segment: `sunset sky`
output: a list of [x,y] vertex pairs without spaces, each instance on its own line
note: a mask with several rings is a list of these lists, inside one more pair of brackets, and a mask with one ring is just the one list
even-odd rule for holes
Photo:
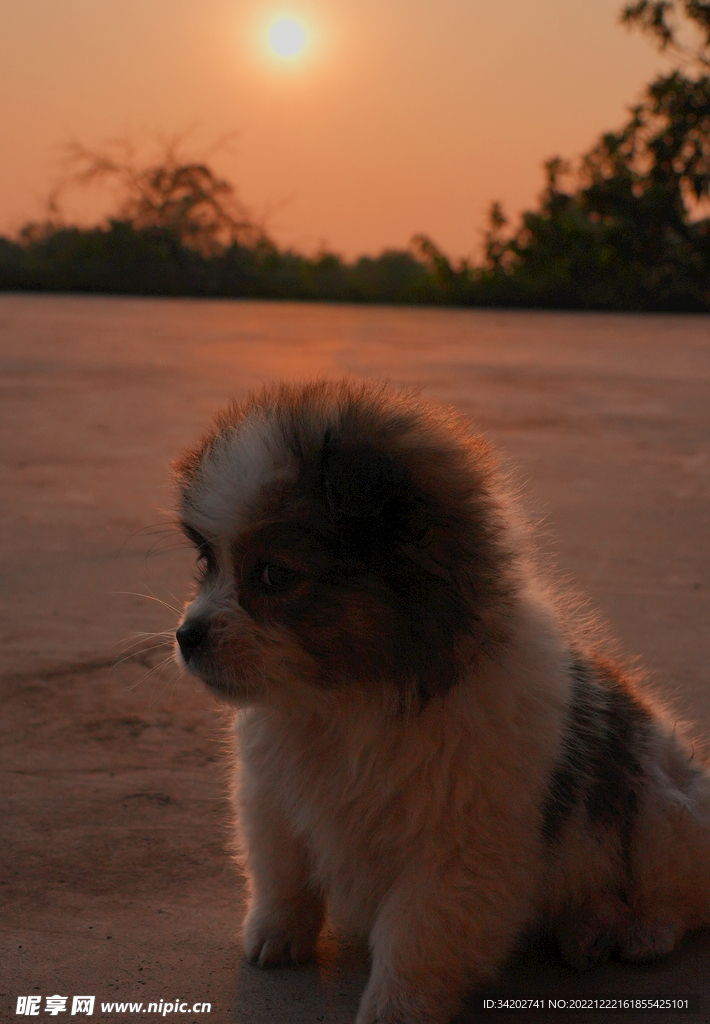
[[[489,203],[498,198],[511,215],[532,204],[542,185],[541,161],[555,154],[574,157],[589,147],[601,131],[617,127],[644,84],[666,64],[639,33],[618,25],[620,0],[185,0],[0,0],[0,232],[12,232],[29,219],[42,216],[42,202],[58,174],[62,145],[73,139],[95,148],[117,138],[130,139],[146,159],[156,152],[156,138],[183,137],[182,153],[203,158],[221,138],[209,162],[238,186],[240,196],[277,242],[311,253],[324,246],[349,257],[407,245],[413,232],[424,232],[453,257],[477,253]],[[99,192],[73,193],[66,198],[66,217],[94,221],[110,210],[111,197]],[[290,18],[301,26],[303,49],[294,56],[279,56],[269,45],[270,32],[279,18]]]

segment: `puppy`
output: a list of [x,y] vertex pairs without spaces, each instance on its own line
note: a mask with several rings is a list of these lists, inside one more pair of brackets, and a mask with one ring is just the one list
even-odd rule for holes
[[198,586],[177,630],[177,659],[216,694],[237,707],[238,813],[253,888],[243,938],[247,957],[262,968],[311,958],[326,910],[335,925],[369,938],[373,964],[356,1024],[442,1024],[456,1012],[467,986],[491,982],[527,928],[550,927],[567,962],[584,969],[614,950],[634,961],[668,954],[687,930],[710,922],[710,779],[672,723],[640,693],[633,678],[567,625],[529,558],[526,531],[499,484],[490,451],[451,410],[436,409],[382,384],[343,382],[270,387],[227,410],[198,446],[176,463],[180,525],[198,552]]

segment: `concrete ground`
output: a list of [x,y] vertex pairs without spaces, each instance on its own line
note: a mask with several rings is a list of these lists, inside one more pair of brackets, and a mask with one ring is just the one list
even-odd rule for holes
[[[73,996],[96,995],[95,1020],[134,1021],[158,1018],[248,1024],[352,1021],[367,974],[365,953],[325,935],[318,962],[303,969],[262,972],[243,963],[239,947],[242,877],[230,857],[226,784],[221,754],[225,726],[215,705],[196,683],[179,676],[168,657],[171,632],[187,589],[193,558],[169,527],[169,461],[197,437],[219,405],[264,379],[353,372],[424,385],[426,395],[456,404],[472,415],[514,466],[549,556],[611,622],[625,653],[643,657],[658,690],[703,732],[710,723],[710,318],[337,307],[280,304],[4,295],[0,297],[0,564],[2,572],[1,820],[0,1019],[16,1020],[17,997],[41,995],[39,1019],[61,1019],[46,1012],[46,996]],[[637,968],[615,963],[576,979],[543,946],[528,947],[511,967],[498,991],[548,997],[700,996],[703,1010],[684,1019],[710,1021],[710,931],[689,937],[669,960]],[[676,1020],[680,1013],[494,1013],[472,998],[460,1020]],[[186,1007],[183,1013],[101,1012],[98,1004],[121,1001]],[[212,1004],[209,1018],[191,1009],[202,1001]]]

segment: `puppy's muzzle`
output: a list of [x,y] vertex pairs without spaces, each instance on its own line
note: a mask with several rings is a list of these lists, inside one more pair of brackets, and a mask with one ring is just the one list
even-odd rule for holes
[[205,619],[195,618],[185,622],[176,630],[176,637],[182,656],[187,664],[197,655],[205,653],[208,646],[209,634],[209,624]]

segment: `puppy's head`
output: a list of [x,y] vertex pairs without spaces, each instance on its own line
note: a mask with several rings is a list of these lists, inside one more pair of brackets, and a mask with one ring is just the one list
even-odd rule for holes
[[177,630],[178,660],[220,694],[238,703],[287,704],[350,691],[391,695],[404,707],[420,706],[474,673],[478,662],[505,639],[505,612],[511,588],[499,509],[489,493],[490,458],[482,440],[471,438],[454,414],[429,408],[410,394],[395,392],[385,385],[345,382],[270,387],[221,414],[214,429],[176,464],[180,526],[198,551],[197,591]]

